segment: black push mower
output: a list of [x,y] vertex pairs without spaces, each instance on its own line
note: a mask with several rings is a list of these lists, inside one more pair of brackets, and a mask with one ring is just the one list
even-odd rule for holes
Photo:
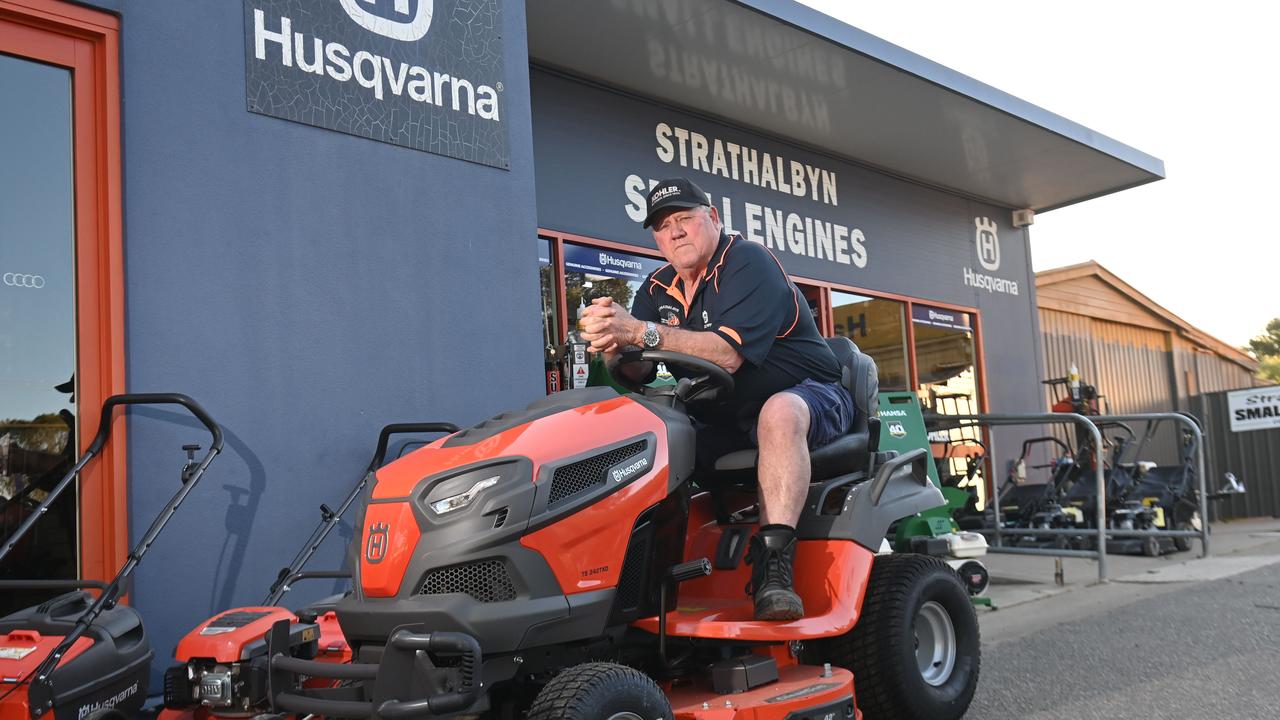
[[99,429],[86,451],[0,549],[1,562],[94,457],[105,448],[113,423],[113,410],[119,406],[177,404],[189,410],[213,436],[210,447],[200,460],[194,459],[200,445],[184,445],[188,457],[181,471],[181,485],[136,544],[113,579],[105,584],[90,581],[8,580],[0,582],[0,588],[57,589],[92,587],[101,589],[96,599],[80,589],[61,595],[28,609],[0,618],[0,717],[15,720],[28,717],[34,719],[111,720],[131,718],[140,710],[146,698],[152,651],[139,614],[131,607],[116,604],[144,555],[223,446],[222,430],[199,404],[182,394],[128,394],[109,397],[103,405]]
[[726,397],[734,381],[722,368],[698,358],[660,350],[623,354],[618,364],[655,361],[691,369],[697,376],[622,396],[605,387],[562,392],[434,442],[375,471],[352,550],[357,561],[352,593],[335,604],[336,617],[353,652],[353,663],[342,665],[316,661],[315,625],[282,619],[268,634],[267,704],[269,712],[352,718],[511,718],[573,720],[888,718],[950,719],[962,717],[975,691],[979,668],[978,626],[964,586],[954,571],[937,558],[910,554],[875,555],[891,522],[943,503],[926,474],[923,448],[901,455],[877,451],[875,364],[844,337],[831,340],[859,409],[855,431],[812,453],[812,481],[797,532],[795,583],[807,611],[799,621],[756,621],[744,586],[758,565],[746,550],[757,523],[754,450],[729,454],[704,471],[694,468],[694,427],[686,408]]

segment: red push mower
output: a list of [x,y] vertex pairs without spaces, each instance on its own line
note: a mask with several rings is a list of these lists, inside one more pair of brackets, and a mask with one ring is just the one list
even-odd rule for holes
[[721,368],[698,358],[660,350],[624,354],[613,369],[641,360],[678,365],[696,374],[677,383],[621,396],[605,387],[559,393],[432,443],[375,471],[353,546],[354,590],[333,607],[354,661],[345,665],[317,661],[318,626],[284,617],[266,636],[266,701],[256,712],[353,718],[473,718],[559,720],[924,718],[946,720],[963,716],[976,688],[980,663],[978,625],[963,582],[941,559],[911,554],[876,555],[892,522],[944,503],[940,491],[927,480],[924,449],[901,454],[878,452],[875,363],[845,338],[830,339],[859,410],[854,431],[811,454],[813,480],[797,530],[794,583],[807,611],[799,621],[756,621],[744,587],[755,568],[743,554],[757,525],[754,450],[724,455],[708,471],[694,468],[694,427],[686,408],[728,396],[734,379]]
[[83,590],[75,590],[0,619],[0,719],[120,720],[136,716],[146,698],[152,651],[140,616],[134,608],[117,604],[133,571],[223,446],[222,430],[199,404],[182,394],[128,394],[109,397],[103,405],[99,428],[88,449],[0,549],[1,562],[94,457],[102,452],[111,432],[114,409],[118,406],[177,404],[183,407],[198,419],[213,437],[209,449],[198,462],[194,457],[200,445],[183,445],[188,458],[181,472],[181,486],[163,507],[112,580],[106,584],[87,581],[0,581],[0,589],[57,589],[95,587],[102,590],[96,599]]
[[[265,703],[266,665],[264,634],[278,620],[287,620],[300,630],[296,642],[316,640],[312,659],[333,663],[348,663],[352,656],[340,629],[332,607],[341,595],[314,602],[294,612],[280,606],[293,584],[307,579],[350,579],[351,571],[308,571],[303,569],[367,486],[375,471],[383,465],[391,437],[400,434],[433,434],[458,432],[458,427],[450,423],[396,423],[381,428],[375,452],[361,478],[335,510],[322,503],[320,507],[321,520],[289,564],[280,570],[261,605],[227,610],[199,624],[178,643],[174,657],[181,663],[166,671],[164,679],[164,710],[160,711],[159,720],[178,720],[182,718],[245,717]],[[322,681],[311,684],[321,687],[329,684]]]

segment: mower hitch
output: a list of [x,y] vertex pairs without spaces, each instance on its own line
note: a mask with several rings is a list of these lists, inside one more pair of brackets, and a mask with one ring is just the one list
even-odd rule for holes
[[[435,717],[464,710],[476,702],[482,687],[480,680],[481,654],[479,643],[470,635],[454,632],[426,632],[424,625],[400,627],[391,634],[379,663],[336,664],[302,659],[289,654],[290,620],[281,620],[274,624],[266,637],[269,662],[269,698],[273,710],[303,714],[395,720],[400,718]],[[315,678],[362,681],[361,686],[302,690],[297,675]],[[456,667],[437,667],[427,653],[460,658]]]

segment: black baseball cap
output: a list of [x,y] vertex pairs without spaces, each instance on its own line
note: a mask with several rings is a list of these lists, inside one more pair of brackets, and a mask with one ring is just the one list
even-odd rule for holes
[[648,212],[641,227],[649,228],[657,213],[668,208],[691,208],[701,206],[711,206],[711,201],[704,191],[687,178],[679,177],[662,180],[651,189],[647,199]]

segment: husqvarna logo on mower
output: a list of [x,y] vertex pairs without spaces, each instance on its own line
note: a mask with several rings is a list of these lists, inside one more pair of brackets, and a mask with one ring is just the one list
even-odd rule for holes
[[369,525],[365,549],[365,560],[371,564],[378,564],[385,558],[389,542],[389,524],[380,522]]
[[351,19],[366,30],[397,40],[409,42],[416,41],[422,38],[430,28],[433,12],[433,0],[339,0],[343,8]]

